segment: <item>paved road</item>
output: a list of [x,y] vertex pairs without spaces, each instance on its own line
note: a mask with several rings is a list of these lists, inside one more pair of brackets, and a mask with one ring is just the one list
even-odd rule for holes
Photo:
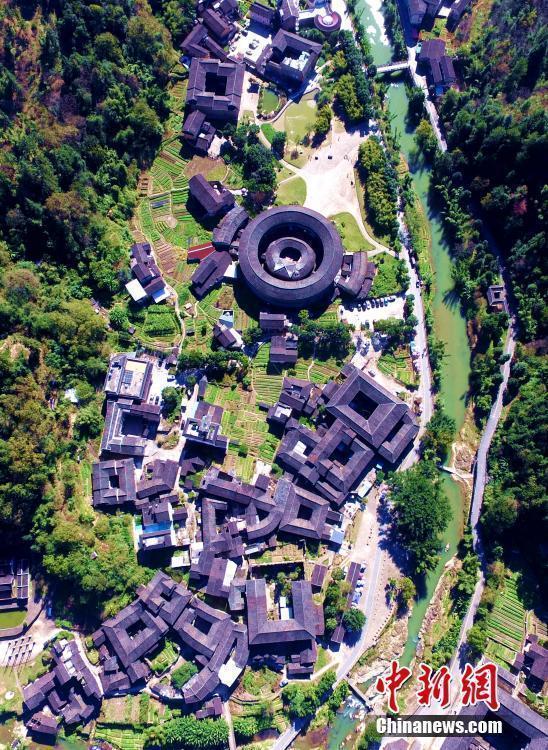
[[410,25],[406,11],[402,6],[402,0],[399,0],[399,13],[406,43],[408,58],[408,64],[410,72],[414,85],[423,90],[425,95],[425,108],[437,139],[440,150],[447,151],[447,144],[441,131],[438,114],[435,106],[433,102],[429,97],[429,93],[426,78],[417,74],[416,47],[417,40],[415,32]]
[[237,750],[237,744],[233,726],[232,718],[231,714],[228,700],[224,700],[222,705],[223,709],[223,717],[227,723],[229,731],[229,750]]
[[474,537],[474,545],[478,544],[478,538],[477,529],[484,491],[487,480],[487,457],[490,446],[502,413],[504,393],[506,389],[508,380],[510,374],[511,360],[514,354],[515,347],[514,328],[514,321],[512,321],[508,330],[504,349],[504,353],[510,357],[504,364],[501,371],[503,379],[498,392],[496,401],[493,405],[482,436],[478,450],[475,467],[475,480],[470,513],[470,520]]
[[[407,293],[414,297],[414,313],[418,320],[418,324],[415,330],[415,344],[416,350],[419,354],[419,373],[420,379],[418,391],[421,399],[420,431],[416,439],[414,460],[418,459],[417,451],[419,442],[426,425],[431,418],[433,413],[434,403],[432,393],[432,383],[431,370],[428,352],[426,327],[424,306],[421,292],[420,279],[417,270],[410,264],[409,253],[403,242],[401,256],[405,260],[410,280],[410,286]],[[404,239],[410,235],[404,222],[402,211],[397,214]],[[405,469],[409,464],[409,456],[404,465]]]

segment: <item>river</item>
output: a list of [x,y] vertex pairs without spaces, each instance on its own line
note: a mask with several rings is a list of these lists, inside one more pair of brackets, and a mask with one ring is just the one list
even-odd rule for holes
[[[413,183],[429,221],[431,237],[431,255],[435,281],[435,294],[433,304],[434,328],[437,338],[444,341],[446,354],[442,369],[440,397],[448,414],[455,419],[458,433],[463,425],[466,405],[465,401],[470,370],[470,351],[466,331],[466,324],[458,305],[452,296],[451,261],[450,249],[444,239],[441,219],[431,203],[429,192],[432,172],[417,155],[413,130],[407,125],[408,99],[402,78],[389,86],[388,97],[392,128],[399,136],[400,149],[410,166]],[[452,518],[442,540],[443,549],[438,566],[426,578],[409,620],[408,639],[400,662],[408,665],[414,657],[419,633],[427,608],[445,564],[455,553],[463,529],[463,498],[459,485],[444,472],[442,478],[444,490],[450,502]],[[356,11],[371,43],[372,55],[377,66],[391,61],[392,51],[385,33],[381,9],[383,0],[359,0]],[[352,733],[356,725],[345,706],[334,722],[329,735],[328,750],[338,750],[343,743],[343,738]],[[352,738],[349,747],[356,742]]]
[[[458,302],[451,293],[452,287],[450,250],[444,240],[441,219],[429,200],[431,172],[416,152],[413,130],[407,125],[408,100],[405,86],[403,82],[389,85],[388,98],[392,129],[399,135],[400,149],[410,166],[413,182],[429,221],[431,237],[431,256],[435,279],[435,291],[433,305],[435,336],[444,342],[446,355],[442,369],[440,397],[448,414],[455,420],[458,432],[463,427],[466,406],[465,401],[470,369],[470,354],[465,323]],[[427,608],[445,563],[453,556],[462,533],[463,519],[463,500],[460,487],[447,473],[443,473],[442,478],[444,490],[451,505],[452,519],[443,537],[443,545],[450,547],[441,553],[439,565],[426,577],[423,589],[409,619],[409,636],[401,662],[408,665],[414,656],[418,634]]]

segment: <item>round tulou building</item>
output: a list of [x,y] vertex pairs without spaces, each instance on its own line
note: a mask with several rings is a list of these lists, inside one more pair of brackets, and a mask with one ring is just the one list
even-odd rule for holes
[[333,291],[335,278],[341,267],[343,256],[343,247],[338,233],[332,223],[315,211],[299,206],[284,206],[265,211],[250,222],[241,234],[239,245],[239,264],[244,278],[257,297],[272,305],[288,308],[306,308],[330,296]]

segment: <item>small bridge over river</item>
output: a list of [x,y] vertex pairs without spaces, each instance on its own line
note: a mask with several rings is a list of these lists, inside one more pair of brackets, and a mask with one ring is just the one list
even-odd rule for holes
[[398,61],[377,67],[377,73],[382,74],[394,72],[402,70],[409,68],[409,61],[405,60],[406,61]]

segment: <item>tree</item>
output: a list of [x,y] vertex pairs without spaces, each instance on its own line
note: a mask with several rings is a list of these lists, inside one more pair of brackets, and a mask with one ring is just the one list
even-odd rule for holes
[[109,316],[110,324],[113,329],[121,331],[123,330],[127,330],[129,326],[129,321],[127,313],[125,309],[120,306],[115,306],[110,312]]
[[305,718],[315,713],[320,704],[316,691],[313,685],[301,685],[296,683],[292,683],[282,690],[282,696],[284,703],[287,707],[290,716],[294,718]]
[[435,155],[437,148],[437,140],[431,124],[428,120],[423,118],[420,122],[415,132],[415,138],[418,146],[429,160],[432,160]]
[[162,396],[163,406],[169,418],[174,418],[178,413],[180,409],[182,400],[182,394],[181,389],[170,386],[168,386],[162,390]]
[[317,683],[307,684],[302,685],[294,682],[282,690],[282,697],[285,705],[286,705],[290,715],[295,718],[305,718],[311,715],[315,712],[326,695],[332,688],[336,680],[336,674],[334,670],[328,670],[320,679]]
[[409,117],[412,123],[416,124],[420,122],[424,112],[425,95],[423,89],[413,86],[407,86],[407,92],[409,105],[408,106]]
[[284,131],[276,131],[272,139],[271,145],[271,149],[273,153],[277,159],[282,159],[284,155],[286,144],[287,136]]
[[80,409],[75,421],[75,427],[80,436],[92,438],[96,437],[101,433],[103,426],[103,419],[101,414],[95,405],[91,404]]
[[357,746],[357,750],[371,750],[372,748],[379,747],[382,736],[376,729],[376,725],[375,720],[368,722],[360,738]]
[[324,324],[311,320],[306,311],[302,311],[299,315],[299,325],[296,329],[299,339],[298,345],[300,356],[309,357],[314,353],[317,359],[323,360],[333,357],[342,359],[348,354],[352,341],[349,329],[342,323],[328,323]]
[[379,232],[396,238],[398,231],[397,213],[398,195],[398,182],[393,168],[384,152],[379,140],[375,135],[360,143],[358,159],[361,176],[365,185],[365,200],[368,214],[374,226]]
[[411,578],[407,577],[402,577],[399,582],[398,585],[400,595],[405,606],[408,607],[409,605],[415,598],[417,594],[416,587],[414,583]]
[[467,637],[467,645],[474,657],[478,657],[484,654],[487,644],[487,632],[483,623],[475,623],[469,631]]
[[233,728],[238,740],[244,741],[250,741],[259,731],[259,724],[257,720],[254,716],[244,717],[238,716],[233,718]]
[[274,166],[274,158],[272,152],[265,147],[260,143],[256,143],[245,148],[243,169],[244,177],[244,185],[251,193],[271,193],[274,189],[276,182],[276,172]]
[[162,723],[145,731],[145,746],[150,747],[156,746],[167,747],[177,746],[189,750],[199,749],[212,750],[225,747],[228,743],[229,731],[225,719],[197,719],[191,714]]
[[332,113],[331,107],[329,105],[325,105],[317,110],[314,126],[314,131],[317,136],[324,137],[329,131],[331,127]]
[[193,676],[199,671],[196,665],[191,662],[185,662],[171,673],[171,682],[174,688],[180,690],[190,679]]
[[397,533],[405,549],[409,552],[415,573],[422,573],[434,567],[438,558],[439,536],[446,528],[451,514],[448,499],[442,491],[440,480],[435,467],[432,463],[424,461],[406,470],[392,474],[389,484],[391,491],[391,497],[396,510],[395,525]]
[[447,459],[450,446],[454,438],[456,427],[455,420],[447,415],[441,406],[437,405],[434,414],[428,423],[421,445],[425,457],[429,460],[437,459],[443,462]]
[[243,331],[242,337],[244,341],[247,346],[251,346],[256,343],[262,339],[264,335],[262,331],[259,326],[255,325],[251,325]]
[[325,629],[327,633],[331,633],[336,629],[338,622],[337,624],[337,619],[333,617],[330,617],[325,620]]
[[343,624],[347,631],[354,633],[361,631],[366,621],[364,613],[360,610],[356,608],[349,608],[344,614],[342,620]]

